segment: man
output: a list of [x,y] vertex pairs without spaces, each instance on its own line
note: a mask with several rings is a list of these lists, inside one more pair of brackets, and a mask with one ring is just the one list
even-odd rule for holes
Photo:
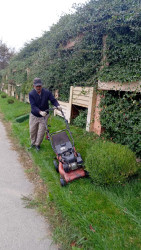
[[50,91],[43,88],[42,87],[42,82],[40,78],[35,78],[33,82],[33,86],[34,88],[29,94],[29,99],[31,106],[31,112],[29,121],[30,135],[31,143],[31,147],[35,147],[38,152],[40,149],[40,145],[42,142],[44,137],[45,131],[45,124],[47,121],[49,115],[44,111],[49,108],[49,104],[48,101],[49,101],[61,111],[62,109],[59,105],[58,101],[56,100]]

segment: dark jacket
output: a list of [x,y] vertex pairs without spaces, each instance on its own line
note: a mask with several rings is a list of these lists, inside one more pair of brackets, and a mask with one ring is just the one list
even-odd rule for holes
[[55,99],[53,95],[50,91],[43,88],[42,87],[41,95],[38,94],[34,88],[29,94],[29,99],[31,106],[31,112],[34,116],[41,117],[41,114],[40,116],[39,111],[44,111],[49,108],[49,104],[48,101],[52,101],[51,102],[54,106],[58,107],[59,105],[58,101]]

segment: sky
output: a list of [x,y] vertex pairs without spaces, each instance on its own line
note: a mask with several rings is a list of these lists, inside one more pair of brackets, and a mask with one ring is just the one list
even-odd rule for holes
[[0,40],[8,46],[8,48],[15,49],[16,52],[23,48],[25,43],[29,43],[33,39],[40,37],[44,34],[44,32],[49,30],[51,26],[59,21],[60,16],[74,10],[71,8],[74,3],[78,4],[82,3],[83,4],[87,2],[86,0],[0,0]]

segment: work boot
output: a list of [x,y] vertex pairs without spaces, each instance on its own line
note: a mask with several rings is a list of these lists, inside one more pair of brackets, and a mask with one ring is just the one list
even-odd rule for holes
[[39,151],[40,150],[40,146],[39,145],[34,147],[37,149],[35,150]]

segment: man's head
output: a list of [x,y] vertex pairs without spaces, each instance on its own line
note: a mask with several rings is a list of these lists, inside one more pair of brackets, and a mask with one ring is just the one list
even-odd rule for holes
[[42,89],[42,82],[40,78],[35,78],[33,81],[33,85],[35,90],[36,90],[38,94],[40,94]]

